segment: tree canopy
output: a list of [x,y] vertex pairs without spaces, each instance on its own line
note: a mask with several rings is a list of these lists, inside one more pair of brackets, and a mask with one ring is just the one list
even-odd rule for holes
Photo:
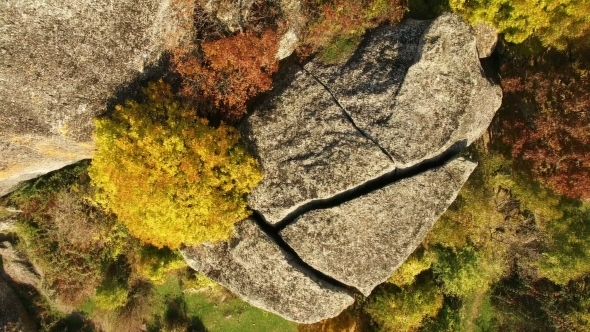
[[130,101],[118,106],[112,118],[103,118],[96,121],[96,141],[98,150],[88,172],[96,189],[95,201],[116,214],[121,222],[129,229],[130,233],[144,242],[159,247],[178,248],[181,244],[196,245],[206,241],[217,241],[229,238],[233,231],[233,224],[247,217],[249,213],[246,204],[245,196],[262,177],[256,162],[239,143],[239,131],[222,123],[218,128],[210,127],[205,119],[198,118],[195,111],[175,100],[168,84],[160,82],[150,84],[144,91],[146,100],[142,102]]

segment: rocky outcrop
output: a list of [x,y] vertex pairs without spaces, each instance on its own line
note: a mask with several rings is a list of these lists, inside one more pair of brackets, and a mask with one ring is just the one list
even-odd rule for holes
[[[476,43],[471,28],[455,15],[446,14],[432,22],[411,20],[395,27],[384,27],[374,30],[346,64],[329,66],[314,61],[302,68],[292,64],[283,71],[273,90],[241,127],[246,143],[259,160],[264,171],[264,179],[249,195],[249,205],[258,212],[253,216],[257,223],[246,221],[237,226],[236,234],[231,242],[185,249],[184,254],[192,267],[226,286],[252,304],[299,322],[310,322],[333,316],[351,301],[339,292],[332,295],[324,291],[331,284],[336,287],[350,286],[368,296],[376,285],[388,279],[418,245],[436,220],[452,202],[476,165],[457,156],[460,150],[470,144],[484,132],[501,102],[501,90],[485,77],[477,56]],[[309,302],[291,298],[290,287]],[[290,278],[291,271],[297,271],[305,277]],[[269,290],[281,296],[269,296]]]
[[21,332],[38,331],[16,294],[7,282],[0,276],[0,331],[23,331]]
[[375,177],[398,168],[407,168],[438,156],[450,150],[457,152],[472,142],[484,132],[501,103],[501,90],[486,78],[479,63],[475,43],[470,27],[457,16],[445,14],[433,22],[408,21],[400,26],[379,28],[371,34],[351,59],[345,65],[327,66],[315,61],[291,74],[294,79],[288,86],[279,88],[245,123],[243,132],[261,162],[265,177],[249,198],[250,206],[261,213],[269,223],[277,223],[298,208],[314,200],[323,200],[358,186]]
[[375,144],[354,127],[327,90],[308,73],[294,66],[285,71],[277,86],[289,84],[287,88],[269,99],[249,118],[243,129],[249,145],[254,149],[259,157],[264,173],[264,179],[250,194],[249,202],[252,207],[260,212],[269,223],[277,223],[302,204],[320,198],[328,198],[339,192],[346,191],[382,174],[390,169],[390,160]]
[[0,2],[0,25],[2,29],[0,36],[0,196],[9,192],[21,182],[92,156],[91,134],[93,130],[92,118],[105,111],[108,100],[125,84],[142,73],[148,65],[154,63],[165,49],[172,47],[190,33],[190,16],[179,15],[182,11],[177,2],[153,0],[142,1],[78,0],[64,0],[31,1],[9,0]]
[[477,165],[459,157],[442,166],[402,180],[333,208],[310,211],[298,218],[281,232],[282,236],[304,261],[316,269],[348,285],[355,287],[368,297],[374,287],[387,280],[415,249],[434,223],[455,199],[459,190]]
[[283,250],[250,219],[246,219],[235,226],[235,235],[226,243],[206,244],[199,247],[183,248],[182,253],[189,265],[196,270],[210,277],[259,308],[275,313],[296,322],[310,323],[335,316],[354,302],[353,298],[343,289],[321,280],[296,261],[293,256]]

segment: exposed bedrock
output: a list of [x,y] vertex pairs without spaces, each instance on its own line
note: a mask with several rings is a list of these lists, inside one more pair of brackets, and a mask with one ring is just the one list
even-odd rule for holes
[[322,280],[297,262],[294,257],[281,248],[249,218],[236,225],[234,235],[229,242],[184,248],[181,252],[189,265],[194,269],[210,277],[255,306],[282,316],[290,320],[302,323],[311,323],[337,315],[355,301],[346,290]]
[[311,211],[298,218],[281,232],[284,239],[299,255],[303,260],[314,268],[346,284],[355,287],[368,296],[374,287],[387,280],[415,249],[434,223],[455,199],[459,190],[477,165],[459,157],[442,166],[396,182],[388,186],[335,207]]
[[23,331],[21,332],[37,331],[35,325],[14,291],[10,286],[6,280],[4,280],[2,275],[0,275],[0,331]]
[[477,55],[476,44],[471,28],[456,15],[446,14],[432,22],[409,20],[399,26],[379,28],[369,35],[352,58],[345,65],[327,66],[315,61],[299,69],[290,68],[292,81],[284,86],[279,82],[278,87],[244,124],[244,137],[260,160],[265,176],[249,197],[250,207],[262,213],[267,222],[276,224],[300,206],[314,200],[329,198],[397,168],[407,168],[436,157],[451,149],[457,152],[475,140],[484,132],[501,103],[501,90],[485,77]]
[[92,156],[94,148],[91,138],[93,127],[92,119],[106,110],[107,102],[128,82],[143,74],[146,67],[156,62],[164,50],[175,46],[191,33],[190,15],[180,15],[182,4],[166,0],[129,1],[91,0],[8,0],[0,2],[0,91],[0,196],[8,193],[22,182]]
[[501,90],[486,78],[480,65],[472,30],[455,15],[446,14],[433,21],[408,21],[396,27],[382,27],[372,32],[346,64],[327,66],[315,61],[301,67],[289,64],[279,75],[274,89],[241,126],[245,142],[260,161],[265,179],[250,193],[249,204],[256,212],[252,219],[239,223],[231,242],[184,249],[184,256],[192,267],[224,285],[252,304],[297,322],[313,322],[333,316],[353,301],[347,292],[370,294],[374,287],[388,279],[419,244],[434,223],[452,202],[475,167],[475,163],[456,156],[484,132],[501,102]]

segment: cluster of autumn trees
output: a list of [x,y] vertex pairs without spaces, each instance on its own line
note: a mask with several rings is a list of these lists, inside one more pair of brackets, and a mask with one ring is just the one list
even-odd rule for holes
[[[298,328],[302,331],[505,331],[584,331],[590,323],[590,176],[590,48],[585,46],[590,28],[588,0],[545,1],[451,0],[448,6],[472,23],[482,20],[494,25],[505,38],[496,57],[505,101],[489,131],[492,139],[489,147],[480,142],[466,153],[480,164],[456,200],[420,246],[387,282],[336,318]],[[47,288],[59,302],[76,308],[98,321],[107,317],[123,329],[156,321],[154,329],[183,330],[191,324],[185,314],[177,327],[147,309],[154,286],[171,271],[186,268],[175,247],[228,239],[235,223],[249,215],[245,197],[262,177],[256,162],[241,145],[238,131],[229,124],[236,123],[248,112],[248,101],[272,87],[272,76],[280,69],[276,55],[285,20],[275,1],[259,0],[240,31],[228,32],[198,5],[192,14],[197,31],[196,39],[171,52],[171,68],[180,79],[177,89],[161,81],[149,83],[138,100],[130,100],[96,122],[97,154],[91,165],[78,165],[35,181],[1,201],[23,211],[18,224],[23,249],[43,268]],[[308,21],[297,51],[300,59],[315,55],[327,62],[339,62],[351,54],[367,30],[385,22],[398,23],[406,9],[399,0],[304,0],[302,6]],[[201,280],[193,274],[182,278],[188,284]],[[183,302],[171,298],[169,307],[181,307]],[[416,0],[409,3],[409,9],[418,7]],[[440,3],[431,11],[440,12]]]

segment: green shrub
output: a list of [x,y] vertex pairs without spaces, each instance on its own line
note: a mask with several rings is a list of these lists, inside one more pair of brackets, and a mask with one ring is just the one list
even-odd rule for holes
[[398,332],[415,330],[416,328],[420,327],[424,318],[436,316],[443,303],[443,295],[440,289],[428,275],[422,280],[420,280],[414,284],[400,288],[393,286],[379,290],[372,298],[365,308],[365,310],[381,331],[393,331]]
[[159,247],[177,248],[183,243],[187,245],[197,245],[207,241],[219,241],[229,238],[233,230],[233,224],[247,217],[246,195],[262,177],[256,162],[239,143],[240,132],[222,123],[218,128],[210,127],[205,119],[198,118],[195,111],[175,100],[169,86],[162,82],[150,84],[144,91],[146,99],[143,103],[129,101],[124,105],[117,106],[113,117],[96,120],[96,141],[98,150],[88,172],[97,191],[94,201],[116,214],[120,222],[126,225],[132,235],[144,242]]
[[93,299],[96,307],[103,310],[110,311],[120,308],[126,305],[128,299],[129,291],[125,285],[121,284],[116,281],[108,280],[104,284],[99,287]]

